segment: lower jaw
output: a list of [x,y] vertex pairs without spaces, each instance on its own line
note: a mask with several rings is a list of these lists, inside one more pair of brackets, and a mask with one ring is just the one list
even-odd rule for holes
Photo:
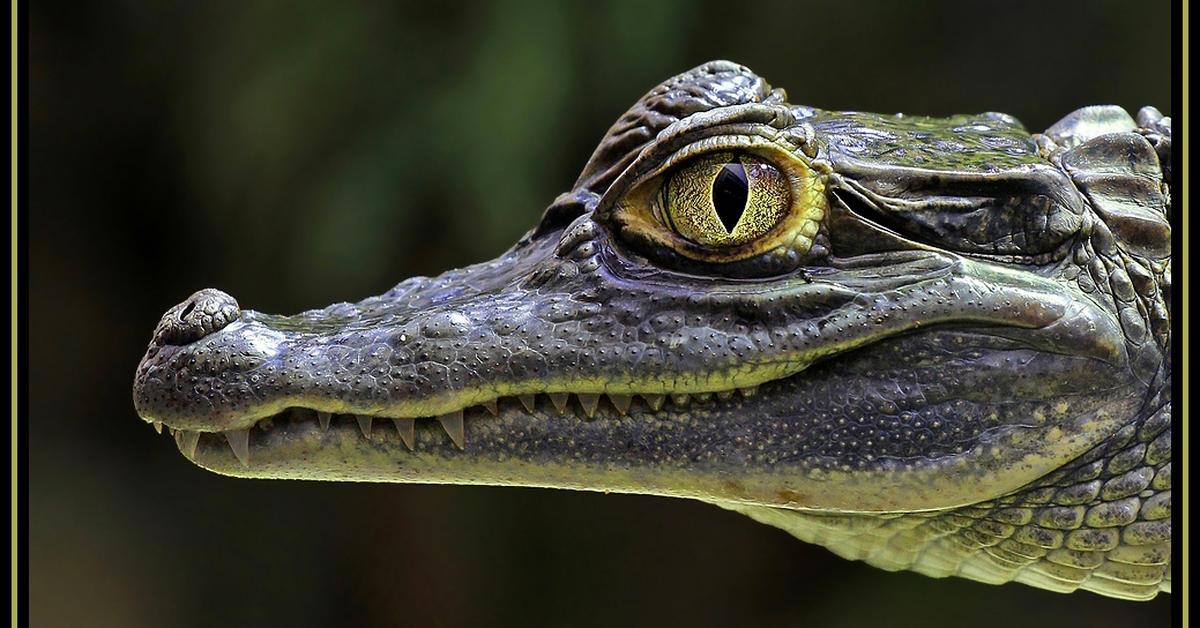
[[[797,465],[771,467],[680,463],[677,459],[663,465],[648,457],[630,460],[579,452],[567,457],[541,448],[541,442],[524,449],[521,444],[533,422],[561,421],[565,432],[582,435],[590,429],[606,433],[611,422],[645,420],[635,416],[624,419],[608,416],[591,421],[572,416],[552,417],[521,414],[507,418],[466,416],[468,434],[475,435],[462,450],[450,441],[440,426],[427,423],[416,427],[412,450],[394,429],[374,429],[365,437],[354,420],[336,420],[324,431],[315,423],[300,421],[262,431],[250,440],[248,465],[238,461],[220,434],[204,434],[190,459],[201,467],[223,475],[243,478],[536,487],[690,498],[728,506],[747,505],[816,512],[877,513],[935,511],[981,502],[1010,492],[1045,472],[1023,478],[980,472],[995,467],[989,448],[1012,449],[1020,434],[1011,434],[924,468],[912,470],[833,471],[815,474]],[[1062,460],[1014,460],[1009,467],[1038,466],[1047,469],[1061,466]],[[1068,443],[1078,435],[1063,434],[1064,446],[1082,452],[1095,442]],[[570,450],[571,442],[566,438],[558,451]]]
[[[325,431],[313,423],[300,422],[261,432],[251,439],[249,464],[242,465],[220,435],[204,434],[190,459],[201,467],[223,475],[249,478],[536,487],[682,497],[717,503],[754,505],[805,511],[863,512],[867,513],[932,511],[975,503],[1006,494],[1045,472],[1022,478],[981,472],[996,467],[989,448],[1012,449],[1020,434],[1011,434],[933,465],[913,470],[833,471],[816,475],[800,466],[783,465],[772,467],[687,463],[674,460],[661,464],[646,455],[634,460],[579,451],[569,457],[542,449],[539,441],[524,449],[521,444],[535,422],[561,421],[566,433],[608,432],[607,424],[621,420],[607,417],[588,422],[576,417],[515,416],[510,420],[467,416],[467,431],[474,436],[461,451],[438,425],[421,425],[415,430],[412,450],[394,429],[375,429],[365,437],[355,421],[335,420]],[[1096,443],[1064,432],[1060,439],[1064,448],[1082,452]],[[1009,468],[1028,466],[1046,469],[1060,467],[1064,460],[1013,460]],[[567,438],[558,443],[558,451],[568,451],[572,442]],[[1026,435],[1024,445],[1035,440]]]

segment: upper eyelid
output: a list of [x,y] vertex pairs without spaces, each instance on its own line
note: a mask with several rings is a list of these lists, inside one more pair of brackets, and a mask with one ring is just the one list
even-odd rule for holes
[[727,152],[737,156],[750,155],[756,156],[774,165],[774,160],[763,153],[775,153],[774,157],[781,157],[786,150],[773,141],[755,136],[737,135],[724,135],[700,139],[674,152],[655,168],[644,175],[634,185],[659,176],[674,168],[694,159],[698,159],[710,154]]
[[809,161],[780,129],[763,124],[743,124],[707,127],[699,138],[694,136],[685,141],[658,141],[645,148],[610,185],[601,198],[596,209],[596,215],[601,218],[610,213],[619,200],[631,191],[662,175],[675,166],[707,153],[718,152],[751,153],[758,156],[786,172],[786,164],[780,163],[792,158],[806,163]]

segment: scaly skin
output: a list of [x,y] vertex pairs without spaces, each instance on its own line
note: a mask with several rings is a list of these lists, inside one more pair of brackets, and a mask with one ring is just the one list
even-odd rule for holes
[[[499,259],[432,277],[411,278],[381,296],[284,317],[243,310],[222,291],[202,290],[165,314],[136,373],[134,403],[144,420],[171,427],[181,451],[197,464],[222,474],[247,477],[538,486],[690,497],[726,507],[878,567],[1149,600],[1170,584],[1170,120],[1147,107],[1134,119],[1116,107],[1084,108],[1037,136],[1003,113],[940,119],[830,112],[794,105],[743,66],[713,61],[654,88],[610,129],[572,190],[555,200],[536,227]],[[722,152],[759,158],[785,174],[784,197],[792,212],[771,232],[737,248],[707,246],[680,235],[663,217],[663,181],[695,157]]]

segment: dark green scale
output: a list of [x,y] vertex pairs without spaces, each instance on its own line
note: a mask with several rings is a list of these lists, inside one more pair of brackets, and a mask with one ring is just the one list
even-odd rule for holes
[[943,118],[902,115],[884,115],[867,113],[815,111],[808,121],[826,143],[832,160],[885,164],[895,167],[908,167],[935,171],[993,173],[1045,163],[1032,137],[1017,120],[1005,114],[987,113],[976,115],[959,115]]

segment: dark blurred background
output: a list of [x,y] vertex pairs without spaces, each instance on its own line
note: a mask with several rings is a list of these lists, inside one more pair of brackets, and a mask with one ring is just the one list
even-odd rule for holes
[[233,481],[195,468],[134,415],[130,393],[133,370],[162,311],[204,286],[221,287],[250,309],[291,312],[380,293],[407,276],[432,273],[495,256],[517,239],[573,180],[609,124],[655,83],[713,57],[737,60],[788,91],[792,101],[826,108],[931,114],[1004,110],[1038,131],[1082,104],[1116,103],[1129,109],[1172,102],[1168,2],[682,2],[531,3],[127,2],[34,2],[30,12],[30,527],[30,612],[36,626],[317,626],[344,625],[501,626],[723,625],[770,626],[1153,626],[1170,621],[1169,595],[1147,604],[878,571],[718,508],[682,500],[522,489]]

